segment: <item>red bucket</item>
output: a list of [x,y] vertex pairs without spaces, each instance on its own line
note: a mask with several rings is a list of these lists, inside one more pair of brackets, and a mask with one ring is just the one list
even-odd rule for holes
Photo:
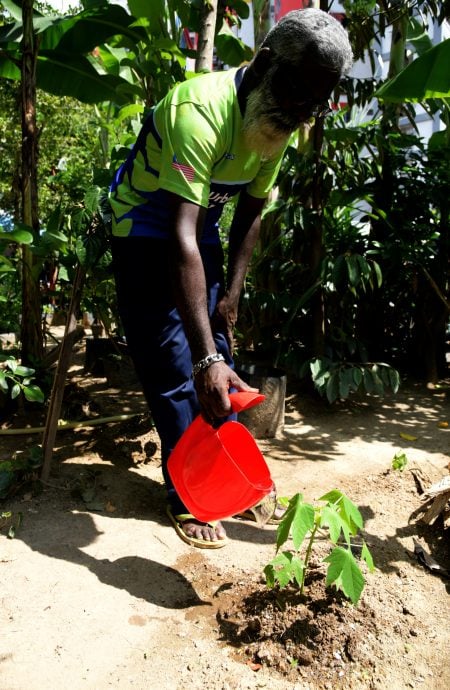
[[[184,433],[169,457],[168,470],[178,495],[190,512],[200,521],[207,522],[224,518],[244,511],[261,501],[273,489],[273,482],[267,465],[253,437],[246,427],[239,422],[227,421],[218,428],[214,428],[205,422],[199,415]],[[237,412],[263,402],[265,396],[257,393],[242,392],[229,394],[233,411]]]

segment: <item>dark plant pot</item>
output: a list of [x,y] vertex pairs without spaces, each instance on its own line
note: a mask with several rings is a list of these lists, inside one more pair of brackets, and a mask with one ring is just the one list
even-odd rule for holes
[[104,328],[102,324],[92,324],[91,327],[92,334],[94,338],[102,338],[104,335]]
[[239,421],[245,425],[256,439],[273,438],[281,434],[284,428],[285,404],[287,378],[284,371],[276,368],[260,364],[240,363],[235,370],[239,376],[250,385],[258,389],[266,398],[263,403],[244,411],[239,414]]

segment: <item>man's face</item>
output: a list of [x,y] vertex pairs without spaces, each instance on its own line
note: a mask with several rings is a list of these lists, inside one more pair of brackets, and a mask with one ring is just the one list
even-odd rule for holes
[[264,74],[259,84],[249,95],[244,120],[244,131],[256,141],[258,149],[265,143],[272,154],[286,142],[290,134],[298,128],[300,124],[307,121],[321,110],[326,109],[328,98],[339,80],[339,74],[319,65],[310,58],[302,58],[301,66],[275,57]]

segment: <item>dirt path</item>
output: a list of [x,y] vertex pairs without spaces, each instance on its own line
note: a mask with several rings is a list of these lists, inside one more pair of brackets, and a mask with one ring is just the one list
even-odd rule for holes
[[[378,568],[368,579],[359,609],[347,620],[348,604],[341,605],[342,626],[351,625],[357,650],[334,648],[333,640],[324,641],[319,655],[304,666],[293,660],[288,674],[255,662],[250,643],[244,636],[238,645],[220,614],[239,605],[240,599],[260,586],[263,566],[274,556],[275,527],[260,528],[231,519],[225,522],[230,541],[228,547],[214,552],[192,549],[181,542],[166,519],[156,439],[140,416],[124,424],[60,433],[50,481],[42,495],[23,494],[2,504],[1,509],[23,514],[23,522],[14,539],[6,539],[5,529],[0,532],[0,685],[3,690],[105,689],[223,690],[355,688],[447,690],[450,686],[448,581],[424,568],[414,555],[414,538],[419,538],[448,569],[448,536],[407,523],[410,515],[421,503],[411,468],[418,467],[428,483],[447,474],[450,431],[438,425],[450,419],[450,409],[444,394],[407,387],[394,399],[346,404],[331,410],[310,398],[292,394],[288,400],[283,438],[259,442],[282,496],[301,491],[311,502],[333,487],[343,490],[360,507],[365,519],[365,534]],[[108,389],[102,379],[86,379],[74,368],[74,380],[102,414],[145,410],[140,392]],[[0,459],[38,442],[36,436],[0,437]],[[403,448],[409,463],[403,473],[391,471],[392,456]],[[143,446],[152,457],[144,463]],[[400,434],[417,437],[408,442]]]

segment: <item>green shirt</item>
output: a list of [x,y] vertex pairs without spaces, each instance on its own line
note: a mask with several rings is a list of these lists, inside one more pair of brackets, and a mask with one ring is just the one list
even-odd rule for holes
[[208,209],[202,238],[202,242],[219,242],[217,223],[225,203],[243,189],[255,197],[265,198],[274,184],[284,151],[280,152],[274,159],[264,160],[247,146],[242,133],[243,122],[237,97],[237,89],[244,72],[243,68],[197,76],[182,83],[169,92],[149,115],[129,156],[117,172],[111,189],[110,198],[113,214],[113,234],[120,236],[139,235],[167,238],[169,206],[167,193],[171,192]]

